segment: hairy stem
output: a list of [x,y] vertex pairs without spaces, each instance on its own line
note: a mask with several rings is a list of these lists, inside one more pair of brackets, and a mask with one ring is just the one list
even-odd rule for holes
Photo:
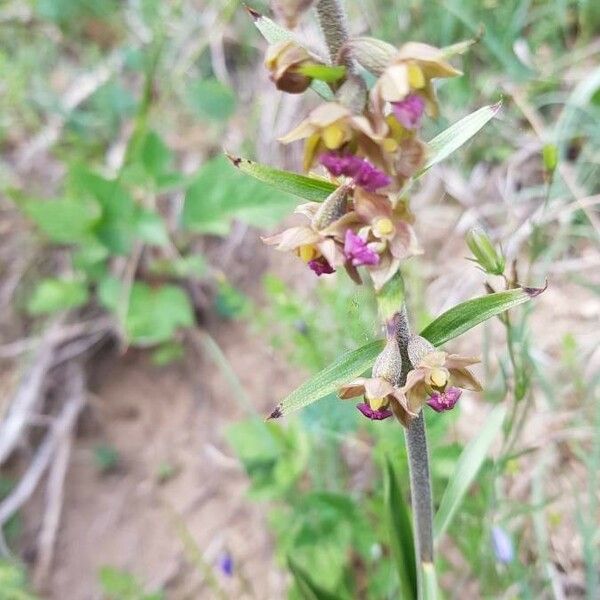
[[[427,439],[423,410],[418,417],[411,422],[405,434],[409,465],[411,496],[413,513],[417,563],[433,563],[433,517],[432,496]],[[395,328],[403,362],[401,384],[404,385],[408,371],[412,368],[407,352],[407,344],[410,333],[405,306],[402,310],[395,315]]]
[[319,0],[316,6],[317,13],[319,20],[329,51],[332,63],[336,62],[338,55],[340,49],[349,36],[345,13],[342,7],[340,0]]

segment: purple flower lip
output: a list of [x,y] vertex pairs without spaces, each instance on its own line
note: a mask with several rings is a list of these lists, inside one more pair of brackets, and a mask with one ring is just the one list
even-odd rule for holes
[[427,403],[431,408],[437,412],[441,412],[451,410],[456,404],[460,397],[462,392],[459,388],[453,387],[449,387],[445,392],[432,394],[427,401]]
[[366,241],[361,237],[353,232],[352,230],[348,229],[345,234],[344,253],[353,266],[372,265],[377,265],[380,259],[379,255],[370,248],[368,246]]
[[392,109],[393,113],[397,119],[406,129],[411,130],[417,129],[421,126],[421,122],[425,107],[425,101],[419,94],[409,94],[404,100],[392,103]]
[[385,187],[391,183],[391,179],[387,174],[370,164],[367,160],[351,154],[341,154],[333,152],[325,153],[320,156],[320,161],[331,174],[336,177],[341,175],[353,178],[355,183],[368,191],[373,192],[380,188]]
[[374,410],[366,403],[362,403],[357,405],[357,409],[366,417],[371,420],[383,420],[388,418],[392,416],[392,411],[388,409],[384,409]]
[[316,273],[317,276],[320,276],[324,274],[330,274],[335,272],[335,270],[329,263],[326,258],[322,256],[308,262],[308,265],[311,270]]

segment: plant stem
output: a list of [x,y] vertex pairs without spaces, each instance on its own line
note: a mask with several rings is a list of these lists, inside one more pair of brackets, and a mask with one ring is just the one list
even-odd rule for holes
[[329,50],[331,62],[335,63],[340,49],[349,36],[346,18],[340,0],[319,0],[316,6],[317,15]]
[[[412,505],[415,537],[415,548],[419,577],[419,596],[423,595],[423,583],[421,575],[425,564],[430,567],[433,562],[433,515],[432,496],[427,439],[423,411],[410,423],[405,436],[408,454]],[[340,49],[349,36],[345,15],[339,0],[319,0],[316,7],[319,21],[327,43],[332,61],[335,62]],[[402,357],[403,366],[400,384],[404,385],[408,371],[412,368],[407,352],[407,343],[410,336],[410,331],[405,304],[403,301],[401,308],[386,324],[388,328],[393,327]],[[377,299],[381,304],[382,298]]]
[[[405,434],[409,465],[411,496],[415,536],[415,548],[417,563],[433,563],[433,517],[432,496],[427,438],[423,410],[418,417],[411,422]],[[406,349],[410,331],[405,306],[396,316],[396,334],[403,360],[403,368],[401,384],[404,385],[408,371],[412,368]]]

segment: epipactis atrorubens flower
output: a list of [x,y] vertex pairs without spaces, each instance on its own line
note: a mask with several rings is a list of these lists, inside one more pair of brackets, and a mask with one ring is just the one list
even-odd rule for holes
[[303,165],[305,171],[310,170],[318,157],[325,153],[334,151],[343,154],[358,156],[374,157],[376,163],[381,154],[379,146],[381,138],[375,131],[369,119],[362,114],[356,114],[349,108],[338,102],[327,102],[320,105],[309,113],[308,117],[289,133],[278,140],[285,144],[306,138]]
[[407,349],[409,357],[414,368],[408,372],[407,378],[401,392],[405,394],[408,408],[413,412],[418,412],[425,403],[438,413],[452,409],[456,404],[464,389],[475,391],[481,391],[481,385],[467,367],[480,362],[477,358],[455,355],[450,355],[445,352],[436,350],[428,341],[419,336],[412,336],[409,341]]
[[423,252],[420,248],[414,231],[411,225],[412,217],[404,204],[400,202],[394,207],[386,196],[367,192],[357,188],[354,193],[353,210],[352,214],[358,220],[357,233],[365,242],[371,250],[379,255],[379,260],[367,268],[376,290],[380,290],[397,272],[401,261]]
[[277,250],[285,252],[291,251],[297,254],[317,276],[333,273],[339,267],[346,263],[346,257],[343,250],[343,240],[339,223],[346,213],[348,200],[349,188],[345,186],[340,186],[321,204],[312,202],[301,205],[296,208],[295,213],[301,214],[307,217],[310,221],[308,225],[292,227],[278,234],[266,238],[262,238],[264,243],[275,246]]
[[383,115],[386,103],[390,103],[392,112],[406,129],[415,129],[419,127],[423,112],[434,118],[438,115],[438,107],[434,89],[432,83],[432,79],[453,77],[463,74],[446,60],[443,50],[427,44],[415,42],[407,42],[390,59],[389,63],[382,71],[374,87],[371,95],[375,111]]
[[297,94],[304,92],[311,84],[312,78],[302,73],[301,66],[324,64],[312,55],[303,47],[291,40],[285,40],[272,45],[268,48],[265,59],[265,66],[270,72],[270,77],[278,89],[288,93]]
[[409,412],[406,402],[406,398],[398,386],[400,379],[402,367],[402,360],[396,338],[389,338],[381,354],[377,358],[372,371],[372,378],[358,378],[340,388],[339,393],[340,398],[345,399],[354,398],[362,396],[365,401],[357,405],[358,410],[367,418],[373,420],[384,420],[395,414],[402,423],[406,425],[417,415]]

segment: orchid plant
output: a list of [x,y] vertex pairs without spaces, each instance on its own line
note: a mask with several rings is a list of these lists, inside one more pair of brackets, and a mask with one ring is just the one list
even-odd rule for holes
[[[478,358],[447,353],[438,347],[478,324],[538,295],[541,289],[520,287],[514,282],[507,291],[493,293],[464,302],[440,316],[419,334],[412,333],[405,305],[405,288],[401,272],[405,261],[422,252],[417,237],[417,216],[410,209],[410,193],[419,177],[469,139],[497,113],[499,105],[487,106],[469,115],[427,143],[420,138],[424,120],[436,118],[440,111],[436,94],[436,81],[462,75],[449,61],[469,48],[472,40],[441,49],[421,42],[406,42],[398,48],[382,40],[366,37],[350,37],[339,0],[318,0],[315,8],[329,51],[329,58],[319,57],[288,30],[253,10],[248,11],[269,45],[264,63],[275,86],[284,93],[298,94],[313,88],[324,100],[281,140],[284,145],[303,140],[303,175],[283,171],[237,157],[229,157],[235,167],[286,192],[292,192],[304,200],[295,210],[306,222],[264,239],[265,243],[302,260],[317,277],[327,277],[343,269],[357,284],[370,284],[377,299],[384,338],[345,355],[290,394],[268,416],[276,420],[337,390],[340,399],[360,398],[356,408],[368,419],[379,422],[394,417],[405,429],[409,461],[418,575],[418,597],[430,597],[435,586],[434,551],[434,524],[427,443],[423,411],[426,406],[439,413],[455,408],[464,389],[478,391],[483,388],[468,367],[478,362]],[[493,274],[505,263],[484,233],[476,232],[468,242],[481,269]],[[309,7],[310,2],[275,2],[277,10],[293,25]]]

